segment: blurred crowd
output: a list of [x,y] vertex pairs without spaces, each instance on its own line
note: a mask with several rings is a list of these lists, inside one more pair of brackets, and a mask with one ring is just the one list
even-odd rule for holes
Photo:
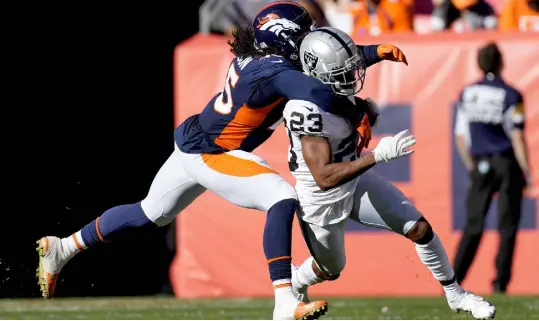
[[[320,26],[334,26],[354,36],[363,35],[377,35],[393,32],[404,32],[429,33],[450,30],[457,32],[463,32],[480,29],[516,30],[532,32],[539,32],[539,0],[293,0],[308,9]],[[229,34],[238,26],[250,22],[262,6],[275,0],[206,0],[206,8],[214,9],[211,16],[209,30],[214,33]]]

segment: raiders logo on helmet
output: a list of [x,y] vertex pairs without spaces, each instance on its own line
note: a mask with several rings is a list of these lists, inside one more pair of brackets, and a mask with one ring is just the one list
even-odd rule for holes
[[318,61],[319,60],[318,57],[306,51],[304,53],[304,61],[311,70],[315,69],[317,67]]

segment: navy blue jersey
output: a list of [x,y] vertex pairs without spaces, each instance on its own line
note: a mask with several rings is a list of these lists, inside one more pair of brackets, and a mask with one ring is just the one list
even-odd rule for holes
[[470,151],[472,156],[484,156],[503,153],[512,150],[512,144],[508,132],[514,129],[524,129],[524,123],[523,99],[521,93],[517,90],[505,83],[502,79],[491,74],[488,74],[483,80],[467,86],[462,91],[457,113],[457,125],[464,123],[466,124],[470,141]]
[[287,60],[279,56],[266,56],[258,58],[233,59],[227,75],[224,90],[212,98],[200,114],[190,117],[175,130],[175,139],[180,149],[187,153],[213,153],[238,149],[250,152],[267,140],[282,120],[282,112],[287,101],[294,99],[310,101],[329,111],[334,98],[334,94],[330,87],[313,78],[307,76],[300,72]]

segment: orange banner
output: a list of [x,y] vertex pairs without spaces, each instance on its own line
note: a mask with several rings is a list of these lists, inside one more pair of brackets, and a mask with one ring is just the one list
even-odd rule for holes
[[[412,200],[432,224],[453,259],[465,217],[463,205],[467,179],[463,166],[455,152],[452,133],[454,105],[461,87],[480,78],[476,60],[477,49],[488,40],[496,40],[504,53],[506,79],[524,93],[527,119],[527,133],[535,190],[539,189],[539,73],[539,39],[538,35],[483,33],[466,34],[408,35],[356,39],[357,43],[392,43],[404,49],[410,66],[389,62],[383,62],[369,69],[361,96],[373,98],[383,109],[383,117],[377,135],[395,133],[402,128],[411,128],[417,137],[417,150],[411,158],[377,167],[376,171],[392,180]],[[266,214],[237,207],[207,191],[179,216],[177,234],[177,254],[170,271],[176,295],[183,298],[214,297],[244,297],[271,296],[273,292],[262,247],[262,234]],[[442,293],[441,288],[417,257],[412,243],[398,235],[350,224],[346,238],[347,265],[339,280],[318,285],[310,289],[313,295],[353,296],[358,295],[437,295]],[[199,113],[213,95],[221,90],[232,55],[224,38],[209,36],[196,36],[176,47],[175,56],[175,119],[176,125],[192,114]],[[525,198],[521,230],[519,234],[512,281],[507,292],[523,294],[539,293],[539,261],[537,257],[539,250],[539,203],[536,196]],[[479,252],[464,285],[474,292],[489,293],[495,273],[494,261],[498,245],[495,204],[493,204]],[[283,129],[279,128],[271,139],[255,152],[293,184],[287,165],[288,140]],[[309,254],[296,223],[293,238],[293,263],[300,264]]]

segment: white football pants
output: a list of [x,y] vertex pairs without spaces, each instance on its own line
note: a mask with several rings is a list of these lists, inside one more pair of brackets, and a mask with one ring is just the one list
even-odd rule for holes
[[[354,195],[354,205],[349,218],[364,225],[392,231],[404,235],[415,225],[422,215],[408,199],[390,182],[372,171],[368,171],[360,176]],[[346,261],[344,237],[347,219],[338,223],[324,226],[320,226],[300,221],[304,238],[312,255],[320,267],[332,276],[341,272],[344,268]]]
[[141,203],[144,212],[148,218],[159,226],[167,225],[184,209],[203,193],[208,190],[241,207],[260,210],[266,212],[276,203],[285,199],[297,199],[296,193],[293,187],[278,174],[261,158],[251,153],[237,150],[219,154],[191,154],[183,153],[175,144],[175,149],[172,154],[162,166],[154,178],[147,196]]

